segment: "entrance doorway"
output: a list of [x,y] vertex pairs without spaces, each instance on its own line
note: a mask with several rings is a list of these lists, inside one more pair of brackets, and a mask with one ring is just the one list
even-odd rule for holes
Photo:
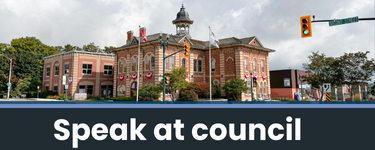
[[102,85],[101,88],[101,97],[107,98],[112,97],[113,97],[113,85]]
[[135,96],[135,92],[133,91],[137,91],[137,82],[133,82],[131,85],[131,90],[130,88],[131,92],[131,97],[134,97]]

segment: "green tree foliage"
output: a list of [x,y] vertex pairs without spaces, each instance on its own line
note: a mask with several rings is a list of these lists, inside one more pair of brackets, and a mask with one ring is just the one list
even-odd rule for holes
[[18,82],[17,86],[13,91],[12,95],[14,96],[18,96],[25,92],[28,92],[28,90],[30,86],[32,83],[32,78],[30,77],[26,77],[28,78],[20,79]]
[[113,49],[117,48],[113,46],[105,46],[104,49],[105,54],[106,53],[110,53],[112,49]]
[[95,52],[100,52],[100,50],[99,46],[95,45],[95,43],[93,42],[90,43],[86,45],[83,45],[82,49],[84,50],[82,51]]
[[198,101],[198,95],[199,94],[195,93],[194,89],[193,89],[190,87],[187,88],[180,91],[178,102],[179,101]]
[[[337,57],[336,59],[332,57],[326,57],[325,54],[319,54],[319,52],[312,52],[312,54],[308,56],[308,58],[309,62],[303,64],[304,69],[306,69],[308,74],[310,75],[306,76],[302,76],[304,82],[305,81],[306,81],[316,88],[320,88],[323,84],[324,83],[331,83],[332,86],[337,86],[341,85],[344,81],[344,73],[339,59]],[[323,95],[323,93],[321,98],[322,100]]]
[[[171,79],[170,83],[166,85],[166,91],[172,95],[172,101],[175,101],[177,97],[177,90],[179,90],[187,87],[188,83],[183,76],[186,76],[188,73],[185,67],[179,67],[181,68],[176,68],[172,70],[172,72],[168,75]],[[161,87],[163,84],[164,80],[163,78],[160,83]]]
[[[370,52],[366,51],[368,52],[347,53],[346,53],[338,59],[340,60],[342,69],[344,72],[345,83],[349,85],[350,89],[352,89],[353,85],[358,84],[362,85],[363,82],[370,81],[372,76],[375,69],[374,59],[367,60],[367,54]],[[353,90],[350,90],[351,95],[352,101],[353,99]]]
[[234,78],[236,79],[229,80],[231,81],[226,82],[222,88],[223,89],[225,90],[225,95],[233,97],[236,101],[237,99],[239,94],[243,92],[245,92],[251,88],[249,88],[246,86],[246,82],[245,80]]
[[148,98],[149,100],[158,99],[156,98],[160,97],[160,93],[162,92],[162,89],[160,85],[152,85],[151,83],[147,83],[146,85],[141,87],[139,90],[139,97]]

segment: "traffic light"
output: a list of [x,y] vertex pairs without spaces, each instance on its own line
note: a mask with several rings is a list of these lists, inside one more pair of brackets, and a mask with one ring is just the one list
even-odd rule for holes
[[190,54],[190,44],[188,43],[184,43],[184,56],[185,58],[189,58]]
[[167,76],[164,77],[164,82],[167,84],[169,84],[171,80],[171,78]]
[[309,14],[308,16],[304,16],[300,17],[301,31],[301,36],[302,38],[311,37],[312,35],[312,31],[311,27],[312,29],[311,22],[311,17]]

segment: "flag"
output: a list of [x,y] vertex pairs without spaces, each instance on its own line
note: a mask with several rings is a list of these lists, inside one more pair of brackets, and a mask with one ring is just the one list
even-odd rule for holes
[[219,41],[211,30],[210,28],[210,44],[214,45],[215,47],[219,48],[219,44],[218,46],[217,42],[219,42]]
[[140,34],[142,37],[144,42],[146,42],[147,41],[144,34],[143,34],[141,29],[138,30],[140,30]]

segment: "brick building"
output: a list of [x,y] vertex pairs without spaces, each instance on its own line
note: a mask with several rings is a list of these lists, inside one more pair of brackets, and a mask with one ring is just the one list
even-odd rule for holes
[[[234,37],[219,39],[219,43],[220,48],[211,47],[212,59],[212,78],[213,82],[221,87],[228,81],[234,78],[241,78],[249,82],[253,81],[249,75],[251,70],[257,81],[257,85],[254,89],[254,94],[258,95],[262,94],[264,98],[270,96],[269,62],[268,53],[276,51],[271,49],[264,47],[257,37],[253,37],[243,38],[242,39]],[[147,42],[140,41],[134,35],[134,31],[128,31],[126,45],[117,48],[113,50],[116,55],[113,80],[114,80],[115,89],[116,96],[134,96],[132,90],[136,90],[136,86],[137,78],[139,77],[140,87],[143,86],[149,82],[153,84],[158,84],[161,79],[157,76],[162,75],[163,67],[163,49],[160,45],[159,37],[159,33],[148,35],[144,26],[141,30],[146,36]],[[182,49],[184,43],[190,43],[190,58],[187,59],[183,57],[183,52],[178,53],[172,57],[169,57],[166,61],[166,74],[174,68],[182,66],[186,66],[189,75],[186,80],[190,82],[205,82],[209,83],[209,41],[202,41],[194,39],[190,36],[189,30],[194,21],[189,18],[189,14],[185,10],[183,5],[176,17],[172,22],[176,27],[176,35],[170,35],[169,42],[169,48],[165,51],[167,56]],[[137,72],[138,42],[140,42],[140,61],[139,76],[136,76]],[[241,100],[251,100],[251,91],[242,93]],[[167,34],[163,33],[162,36],[163,40],[166,40]],[[223,97],[225,91],[221,91]]]
[[80,51],[71,51],[68,52],[57,54],[50,56],[44,58],[43,90],[49,90],[57,92],[59,95],[64,93],[64,87],[62,84],[62,79],[65,74],[72,77],[72,83],[68,89],[68,95],[72,96],[76,93],[85,93],[98,96],[104,97],[108,95],[113,95],[113,69],[115,58],[115,54],[99,53]]
[[[271,95],[275,97],[281,97],[285,98],[294,99],[294,93],[299,92],[301,92],[299,86],[309,84],[306,82],[301,82],[298,77],[299,74],[300,76],[309,75],[303,70],[287,69],[285,70],[278,70],[270,71],[271,89]],[[310,94],[312,86],[308,87],[310,88],[303,88],[304,90],[303,94]],[[315,97],[319,97],[321,95],[317,94],[319,95],[315,95]]]

